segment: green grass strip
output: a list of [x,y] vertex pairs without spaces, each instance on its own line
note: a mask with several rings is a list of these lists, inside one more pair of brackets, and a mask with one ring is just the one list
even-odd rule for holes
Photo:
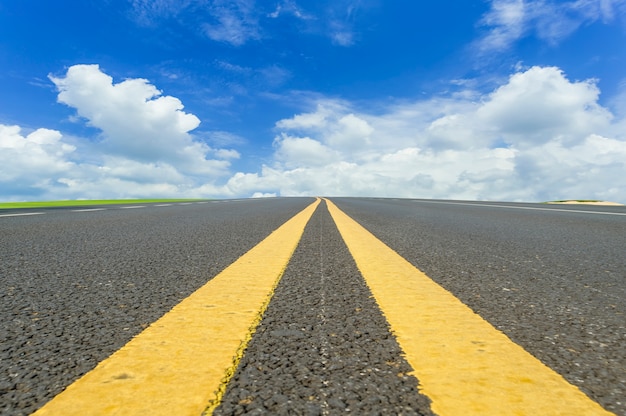
[[117,205],[143,203],[160,203],[183,202],[187,202],[202,201],[202,199],[120,199],[116,200],[72,200],[50,201],[18,202],[8,202],[0,203],[0,209],[31,208],[60,207],[87,206],[100,205]]

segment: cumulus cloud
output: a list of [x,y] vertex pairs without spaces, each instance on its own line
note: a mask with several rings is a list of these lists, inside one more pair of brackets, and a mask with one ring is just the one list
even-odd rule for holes
[[600,106],[597,102],[600,92],[593,80],[570,82],[559,69],[552,67],[533,67],[526,71],[512,75],[508,83],[490,94],[488,100],[477,112],[481,122],[490,126],[518,148],[540,144],[548,138],[561,140],[571,144],[582,141],[586,136],[594,132],[600,132],[609,125],[612,115],[608,110]]
[[26,135],[22,134],[20,127],[15,125],[9,126],[0,123],[0,193],[13,199],[26,199],[39,196],[46,188],[54,185],[52,182],[54,177],[62,176],[75,167],[74,163],[70,160],[71,154],[77,149],[72,145],[64,142],[60,132],[43,128],[34,131]]
[[339,159],[339,153],[316,140],[306,137],[291,137],[286,134],[282,134],[279,138],[276,138],[275,143],[278,149],[275,154],[275,158],[285,166],[289,168],[302,168],[327,165],[331,161]]
[[195,115],[184,112],[182,103],[175,97],[165,96],[145,79],[129,79],[116,83],[96,65],[76,65],[69,68],[64,77],[49,77],[59,90],[58,101],[76,110],[77,122],[84,122],[100,131],[99,137],[86,139],[74,138],[70,140],[57,130],[39,129],[24,135],[19,126],[0,126],[0,191],[14,199],[129,197],[152,196],[200,196],[211,183],[230,174],[230,161],[241,156],[235,149],[213,148],[190,134],[201,123]]
[[275,125],[279,128],[299,132],[311,131],[319,134],[321,139],[325,144],[337,149],[357,152],[364,145],[368,144],[369,137],[374,130],[365,119],[359,117],[352,113],[344,114],[349,109],[344,103],[327,100],[318,104],[316,112],[296,115],[292,118],[278,121]]
[[263,167],[259,173],[250,174],[238,173],[227,182],[225,189],[233,194],[272,193],[283,195],[355,195],[536,201],[567,198],[594,198],[626,201],[626,139],[618,127],[623,120],[614,120],[610,112],[598,104],[599,91],[594,80],[571,82],[558,67],[534,67],[512,75],[506,83],[490,93],[481,96],[472,91],[450,97],[387,106],[385,111],[377,113],[359,111],[347,102],[327,99],[318,101],[311,112],[298,114],[277,122],[275,163]]
[[626,0],[574,0],[566,1],[544,0],[492,0],[490,9],[481,20],[480,25],[486,29],[486,33],[477,43],[478,49],[483,52],[500,51],[507,49],[518,40],[529,35],[533,35],[550,44],[556,44],[584,25],[599,21],[606,23],[611,21],[618,15],[626,15]]
[[61,78],[49,77],[59,90],[58,101],[76,109],[78,116],[86,120],[88,125],[98,128],[102,133],[102,140],[99,147],[102,152],[146,163],[155,162],[175,166],[183,173],[193,175],[218,175],[226,173],[229,165],[225,161],[209,159],[210,147],[193,139],[189,132],[198,127],[200,121],[195,115],[184,112],[182,103],[175,97],[161,95],[161,91],[144,79],[128,79],[119,83],[114,83],[112,77],[102,72],[98,65],[76,65],[69,68],[65,76]]

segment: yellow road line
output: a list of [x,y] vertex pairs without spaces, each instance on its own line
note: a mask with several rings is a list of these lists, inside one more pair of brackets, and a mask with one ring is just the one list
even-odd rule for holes
[[243,352],[263,313],[298,243],[308,221],[319,203],[318,199],[275,231],[264,240],[179,304],[106,360],[74,383],[38,411],[35,415],[198,415],[218,404],[227,383],[235,370]]
[[432,399],[432,410],[441,416],[464,415],[611,415],[558,374],[543,364],[484,320],[450,293],[437,284],[327,200],[329,210],[361,272],[420,382],[420,391]]

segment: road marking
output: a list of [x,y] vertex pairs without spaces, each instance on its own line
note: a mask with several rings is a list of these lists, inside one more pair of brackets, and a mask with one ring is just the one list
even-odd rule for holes
[[145,208],[145,206],[122,206],[118,208],[122,209],[130,209]]
[[341,234],[406,356],[420,383],[420,391],[431,398],[433,411],[441,416],[466,415],[612,415],[561,376],[546,366],[480,317],[450,293],[437,284],[327,200],[329,210]]
[[72,210],[72,212],[89,212],[100,211],[107,210],[104,208],[93,208],[89,209],[80,209]]
[[10,217],[23,216],[42,215],[45,213],[41,212],[31,212],[29,213],[22,213],[8,214],[4,214],[0,215],[0,217]]
[[292,218],[202,287],[180,303],[123,347],[73,384],[34,414],[39,415],[99,415],[104,414],[127,415],[198,415],[205,411],[210,412],[219,404],[227,383],[233,375],[245,349],[298,243],[306,225],[319,203],[319,199]]
[[159,204],[154,206],[158,207],[168,207],[173,205],[171,204]]
[[574,213],[582,213],[604,215],[611,215],[626,216],[626,213],[609,212],[568,209],[549,208],[529,207],[490,204],[474,203],[447,202],[439,201],[432,201],[420,200],[414,202],[422,203],[445,204],[456,205],[475,206],[494,207],[498,208],[515,209],[533,210],[548,211],[552,211]]

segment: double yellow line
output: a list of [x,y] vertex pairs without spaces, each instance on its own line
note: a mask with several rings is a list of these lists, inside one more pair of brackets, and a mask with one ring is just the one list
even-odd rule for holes
[[[210,414],[217,405],[245,350],[301,237],[305,227],[319,203],[318,199],[128,343],[41,408],[35,415],[191,415]],[[326,200],[328,208],[341,234],[421,384],[420,391],[431,398],[433,411],[440,415],[605,415],[610,414],[557,374],[511,341],[336,207],[332,202]]]

